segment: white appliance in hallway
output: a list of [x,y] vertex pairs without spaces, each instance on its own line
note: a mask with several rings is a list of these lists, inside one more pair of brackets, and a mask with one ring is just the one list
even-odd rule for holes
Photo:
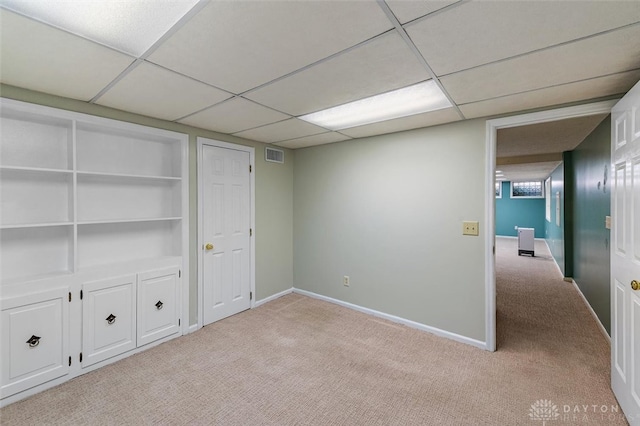
[[534,256],[534,240],[535,228],[517,228],[518,238],[518,255],[527,254]]

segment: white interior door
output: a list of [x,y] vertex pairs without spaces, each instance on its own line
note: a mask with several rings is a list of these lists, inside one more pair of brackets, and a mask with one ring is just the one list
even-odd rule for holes
[[251,226],[250,205],[250,152],[206,145],[202,145],[201,166],[203,215],[202,224],[202,234],[203,246],[201,247],[202,265],[204,325],[224,318],[250,308],[251,279],[250,274],[250,230]]
[[612,388],[631,426],[640,425],[640,82],[612,109],[612,173],[614,182],[612,197],[611,298],[612,325]]

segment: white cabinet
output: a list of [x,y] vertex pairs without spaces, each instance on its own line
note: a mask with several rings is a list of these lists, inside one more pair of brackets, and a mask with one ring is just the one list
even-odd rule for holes
[[2,398],[30,388],[44,382],[66,375],[69,369],[69,313],[68,288],[60,288],[25,296],[2,300],[2,332],[1,336],[2,374],[1,394]]
[[137,303],[137,345],[142,346],[175,333],[179,332],[179,271],[175,268],[169,268],[159,271],[154,271],[138,274],[137,287],[138,298]]
[[136,275],[129,275],[84,284],[82,290],[82,349],[83,357],[82,366],[86,367],[133,349],[136,347],[136,314],[135,293]]
[[[34,392],[108,363],[162,340],[182,334],[181,318],[188,318],[188,232],[188,135],[67,111],[0,98],[0,296],[2,307],[2,398],[0,405],[15,400],[14,394]],[[41,338],[32,346],[25,342],[33,336]],[[67,288],[63,295],[56,289]]]

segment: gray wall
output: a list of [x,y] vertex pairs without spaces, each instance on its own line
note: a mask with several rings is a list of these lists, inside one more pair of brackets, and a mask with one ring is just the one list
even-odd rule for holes
[[[294,177],[294,279],[295,287],[401,317],[481,341],[485,340],[484,220],[485,214],[485,120],[470,120],[440,126],[296,150]],[[462,220],[480,220],[480,237],[462,236]],[[350,275],[350,288],[343,285],[343,275]]]
[[609,251],[610,231],[605,228],[605,216],[610,215],[611,190],[610,169],[610,142],[611,122],[610,117],[604,120],[573,152],[574,172],[573,180],[574,192],[574,203],[573,278],[607,331],[610,332],[610,255]]
[[197,187],[196,140],[198,136],[255,147],[256,151],[255,177],[256,185],[256,299],[261,299],[291,288],[293,284],[293,227],[293,190],[292,186],[294,157],[291,150],[285,149],[285,165],[278,165],[264,161],[264,144],[189,126],[121,111],[93,104],[5,85],[0,85],[0,96],[7,98],[119,120],[189,134],[190,185],[189,192],[190,216],[190,284],[190,325],[197,322]]

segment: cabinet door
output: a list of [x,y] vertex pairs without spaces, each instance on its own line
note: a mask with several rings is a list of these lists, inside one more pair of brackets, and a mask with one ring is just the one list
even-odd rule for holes
[[1,301],[2,313],[1,339],[2,347],[1,352],[2,361],[1,398],[6,397],[67,374],[69,370],[69,347],[68,343],[69,315],[68,288],[61,288],[21,297]]
[[83,319],[82,330],[83,338],[82,345],[83,357],[82,366],[86,367],[135,348],[136,344],[136,309],[135,274],[120,277],[91,282],[83,284]]
[[180,301],[178,269],[174,268],[138,273],[138,289],[137,338],[138,346],[142,346],[151,342],[173,334],[179,332]]

